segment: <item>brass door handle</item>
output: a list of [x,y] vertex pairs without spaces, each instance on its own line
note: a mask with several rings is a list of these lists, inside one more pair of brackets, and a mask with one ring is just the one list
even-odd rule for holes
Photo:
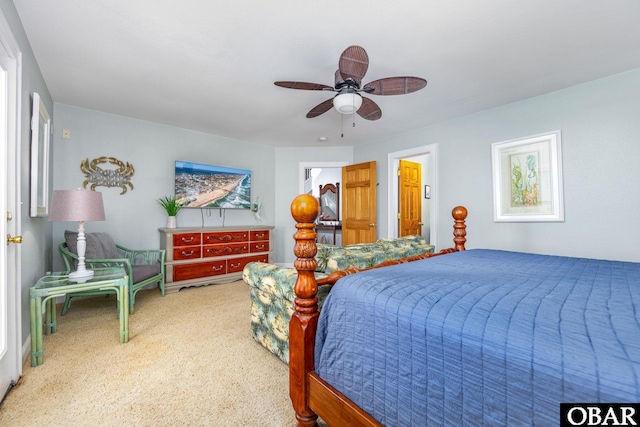
[[23,237],[21,236],[15,236],[13,237],[9,234],[7,234],[7,245],[11,243],[20,244],[22,243],[23,239]]
[[420,226],[421,226],[425,225],[421,222],[417,224]]
[[375,227],[376,225],[376,223],[370,223],[369,226],[371,227]]

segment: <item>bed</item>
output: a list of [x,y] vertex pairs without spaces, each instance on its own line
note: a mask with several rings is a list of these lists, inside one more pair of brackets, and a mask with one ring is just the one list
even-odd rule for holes
[[290,394],[299,426],[316,426],[318,416],[330,426],[514,425],[558,425],[561,402],[640,402],[640,323],[635,309],[640,306],[640,264],[480,249],[466,250],[466,208],[454,208],[454,247],[426,257],[353,274],[356,270],[341,272],[319,315],[317,310],[313,221],[317,212],[317,201],[303,195],[295,199],[290,208],[297,223],[295,254],[299,276],[296,286],[296,307],[290,323]]

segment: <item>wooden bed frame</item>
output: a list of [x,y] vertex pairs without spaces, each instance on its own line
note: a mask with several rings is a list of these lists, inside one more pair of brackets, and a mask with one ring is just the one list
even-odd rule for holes
[[[333,284],[340,278],[362,270],[354,268],[335,272],[325,279],[316,282],[314,274],[317,264],[315,257],[317,250],[315,240],[317,236],[314,230],[314,222],[320,209],[317,200],[310,195],[303,194],[295,198],[291,205],[291,212],[296,222],[297,231],[293,236],[296,241],[294,251],[297,258],[294,265],[298,272],[298,276],[295,286],[296,298],[294,304],[294,311],[289,326],[289,343],[290,359],[289,363],[290,395],[295,412],[298,426],[317,426],[318,416],[330,426],[348,425],[353,426],[381,426],[381,424],[317,375],[315,374],[314,357],[315,337],[319,315],[317,293],[319,284]],[[388,261],[372,268],[397,264],[422,259],[458,251],[465,250],[467,209],[459,205],[451,211],[454,219],[454,247],[432,254],[421,255],[394,261]]]

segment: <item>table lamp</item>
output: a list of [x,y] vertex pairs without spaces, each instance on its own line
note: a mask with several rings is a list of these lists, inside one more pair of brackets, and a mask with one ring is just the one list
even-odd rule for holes
[[69,279],[77,281],[86,281],[93,277],[94,273],[92,270],[87,270],[85,264],[86,242],[84,230],[84,221],[105,221],[105,215],[102,195],[100,192],[81,189],[75,190],[54,190],[52,196],[51,207],[49,217],[49,221],[55,222],[78,221],[79,225],[78,229],[77,244],[78,265],[76,271],[69,274]]

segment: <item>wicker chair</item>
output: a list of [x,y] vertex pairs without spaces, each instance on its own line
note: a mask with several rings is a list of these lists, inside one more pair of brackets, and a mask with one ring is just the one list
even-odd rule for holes
[[[124,268],[129,278],[129,303],[130,313],[134,313],[135,296],[138,291],[146,286],[157,282],[163,297],[165,293],[165,277],[164,272],[165,250],[160,249],[142,250],[132,250],[116,244],[106,233],[86,233],[87,249],[85,261],[87,268],[92,268],[118,266]],[[67,242],[74,242],[74,233],[67,231],[65,235],[67,241],[60,244],[58,248],[67,272],[75,270],[78,258],[74,247],[69,248]],[[114,293],[114,290],[90,291],[67,294],[61,315],[65,315],[71,303],[72,299],[80,297],[103,295]],[[109,248],[112,243],[113,247]]]

